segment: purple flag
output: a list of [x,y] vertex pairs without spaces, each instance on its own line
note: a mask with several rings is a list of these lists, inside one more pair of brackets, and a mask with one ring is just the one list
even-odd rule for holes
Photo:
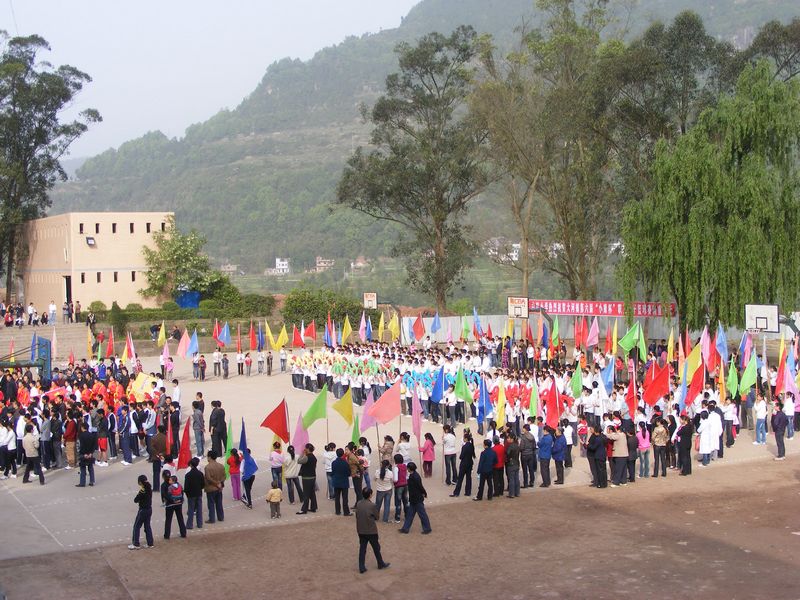
[[295,431],[291,441],[297,454],[300,454],[305,446],[309,441],[308,433],[303,424],[303,415],[299,414]]
[[362,433],[376,424],[376,419],[368,413],[369,411],[374,404],[374,396],[371,387],[368,392],[366,401],[364,405],[360,423],[360,432]]

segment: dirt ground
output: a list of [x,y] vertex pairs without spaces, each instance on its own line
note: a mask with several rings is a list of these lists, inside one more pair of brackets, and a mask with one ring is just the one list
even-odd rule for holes
[[119,598],[194,597],[227,596],[241,598],[344,598],[380,596],[386,600],[424,598],[472,598],[487,594],[508,599],[535,597],[570,598],[796,598],[800,597],[800,471],[794,458],[781,463],[767,459],[727,465],[716,463],[701,476],[643,480],[619,489],[568,488],[524,490],[520,499],[497,498],[490,503],[462,500],[430,506],[433,534],[422,537],[418,520],[409,535],[400,535],[395,524],[381,525],[381,547],[392,568],[379,572],[370,554],[367,574],[357,573],[355,519],[322,514],[308,522],[241,530],[165,541],[156,536],[156,549],[130,552],[123,545],[4,561],[0,566],[0,582],[10,599],[73,598],[112,600]]

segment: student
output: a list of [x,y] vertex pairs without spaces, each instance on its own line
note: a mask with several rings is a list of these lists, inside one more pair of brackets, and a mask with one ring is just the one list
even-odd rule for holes
[[255,474],[258,470],[258,466],[255,460],[252,456],[250,449],[247,448],[244,450],[241,471],[241,477],[244,488],[244,493],[241,498],[243,503],[249,508],[252,509],[252,489],[255,479]]
[[472,486],[472,472],[475,456],[475,452],[473,440],[469,429],[465,429],[463,436],[463,443],[460,451],[458,476],[454,492],[449,496],[456,497],[460,495],[462,484],[465,484],[464,491],[466,497],[471,496]]
[[403,512],[404,518],[408,515],[409,501],[407,480],[408,474],[407,467],[401,454],[397,453],[393,458],[395,465],[393,469],[394,498],[395,514],[395,523],[400,523],[401,506]]
[[185,538],[187,535],[182,511],[183,501],[183,489],[178,482],[178,478],[174,475],[168,477],[167,486],[165,492],[165,520],[164,539],[166,540],[170,538],[171,527],[173,515],[176,517],[180,533],[180,537]]
[[[424,477],[429,478],[432,476],[432,466],[435,459],[435,442],[431,433],[427,431],[424,435],[424,442],[423,446],[419,448],[423,463],[423,473]],[[448,480],[448,485],[450,484]]]
[[230,479],[233,500],[237,501],[241,501],[241,485],[240,470],[241,458],[236,448],[231,448],[227,461],[226,461],[229,467],[228,472]]
[[317,460],[314,454],[315,447],[308,442],[303,449],[303,454],[299,457],[297,461],[300,466],[299,473],[302,484],[302,505],[300,511],[296,514],[305,514],[308,512],[316,512],[318,508],[316,494],[316,472]]
[[362,575],[367,570],[365,564],[367,545],[371,545],[378,565],[378,569],[384,569],[389,567],[390,563],[384,561],[381,554],[380,548],[378,531],[376,522],[379,518],[379,512],[378,508],[371,500],[372,490],[368,488],[364,488],[362,492],[362,498],[356,503],[356,527],[359,540],[359,554],[358,558],[359,566],[359,571]]
[[147,548],[153,548],[153,537],[150,523],[152,514],[152,488],[145,475],[140,475],[138,478],[139,490],[134,500],[138,507],[137,515],[133,525],[132,542],[127,549],[134,550],[141,548],[139,539],[141,527],[144,527],[147,545]]
[[488,489],[487,500],[491,500],[494,495],[494,479],[493,474],[494,470],[494,466],[497,460],[496,454],[489,439],[485,439],[483,443],[484,449],[480,455],[477,470],[479,478],[479,484],[477,496],[473,499],[476,501],[482,501],[484,486],[486,485]]
[[332,463],[332,475],[335,498],[335,511],[336,515],[350,516],[350,511],[348,493],[350,478],[350,467],[344,457],[344,449],[338,448],[336,451],[336,458]]
[[408,473],[409,508],[403,525],[398,531],[405,534],[408,534],[415,515],[419,515],[422,527],[422,534],[428,534],[432,531],[427,513],[424,504],[427,494],[416,466],[415,462],[411,462],[407,465]]
[[389,460],[383,460],[380,467],[375,473],[375,487],[377,494],[376,505],[379,512],[383,504],[383,522],[388,523],[393,489],[393,476],[391,464]]
[[280,510],[280,505],[282,498],[282,491],[278,486],[277,481],[271,481],[271,489],[267,492],[266,499],[270,508],[270,515],[271,519],[278,519],[281,517]]
[[186,529],[193,529],[193,521],[198,529],[202,528],[203,522],[203,494],[205,483],[205,479],[203,474],[198,468],[200,460],[194,456],[190,461],[190,469],[185,476],[183,489],[187,499],[187,516]]

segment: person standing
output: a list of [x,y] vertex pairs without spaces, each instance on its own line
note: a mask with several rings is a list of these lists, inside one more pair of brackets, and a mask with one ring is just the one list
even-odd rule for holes
[[617,428],[613,426],[608,426],[606,437],[613,442],[612,457],[613,455],[613,473],[611,487],[618,487],[624,483],[627,464],[628,452],[627,438],[624,433],[617,431]]
[[678,432],[678,462],[681,469],[680,475],[685,476],[690,475],[692,471],[691,458],[691,450],[694,430],[692,424],[688,416],[684,414],[681,417],[681,426]]
[[639,463],[639,478],[649,478],[650,474],[649,472],[650,460],[649,462],[651,443],[650,434],[647,428],[645,421],[639,421],[638,426],[638,431],[636,435],[637,439],[637,452]]
[[222,492],[226,475],[224,466],[216,460],[218,455],[212,450],[207,453],[208,462],[204,470],[205,488],[208,511],[208,523],[213,523],[219,520],[220,522],[224,521],[224,514],[222,498]]
[[520,455],[519,444],[514,433],[509,433],[508,438],[510,441],[506,447],[505,465],[506,469],[506,474],[508,481],[508,497],[511,498],[519,497],[520,493],[520,483],[519,479],[520,461]]
[[552,457],[552,451],[554,442],[553,433],[554,430],[549,426],[545,426],[544,430],[544,434],[541,438],[538,445],[538,455],[540,467],[540,472],[542,480],[540,487],[545,488],[551,486],[550,465],[550,461]]
[[658,477],[659,465],[661,468],[661,477],[667,477],[667,443],[669,439],[669,433],[664,419],[659,419],[652,433],[652,443],[654,450],[654,467],[653,478]]
[[241,501],[241,479],[240,474],[241,456],[236,448],[232,448],[226,462],[228,465],[228,474],[230,477],[230,481],[232,493],[232,499],[235,501]]
[[94,486],[95,482],[94,464],[95,462],[94,454],[97,450],[97,433],[88,431],[86,422],[81,421],[80,426],[81,432],[78,437],[78,448],[80,475],[79,482],[75,487],[85,487],[86,483],[86,475],[87,469],[89,476],[89,486]]
[[458,476],[454,492],[449,496],[456,497],[460,495],[462,484],[465,484],[464,491],[466,497],[471,496],[472,486],[472,472],[475,456],[474,443],[471,435],[468,429],[464,431],[462,447],[459,458],[459,465]]
[[157,433],[151,438],[150,445],[150,455],[149,459],[152,463],[153,481],[158,481],[161,476],[161,471],[166,453],[166,443],[167,445],[166,429],[164,425],[157,426]]
[[303,499],[301,509],[297,514],[305,514],[308,512],[316,513],[318,507],[315,488],[316,484],[316,474],[317,460],[314,454],[315,447],[308,442],[303,449],[303,454],[299,457],[297,461],[300,466],[299,476],[302,483],[302,495]]
[[497,457],[495,452],[489,439],[484,439],[484,449],[479,458],[477,470],[479,478],[479,483],[477,495],[474,499],[476,501],[482,501],[484,486],[487,486],[487,500],[491,500],[494,495],[493,475],[494,467]]
[[384,569],[389,567],[390,563],[384,561],[381,554],[378,534],[377,521],[380,517],[378,508],[371,500],[372,490],[366,487],[362,492],[362,498],[357,502],[355,511],[356,517],[356,527],[359,540],[359,554],[358,558],[359,566],[359,572],[362,574],[367,571],[365,564],[367,545],[369,544],[372,548],[378,565],[378,569]]
[[140,548],[140,531],[143,526],[144,528],[147,544],[147,548],[153,548],[153,537],[151,528],[152,506],[152,496],[153,490],[145,475],[138,476],[139,491],[133,501],[139,506],[133,527],[132,542],[127,549],[135,550]]
[[216,457],[222,456],[227,443],[227,432],[226,427],[225,412],[221,405],[221,401],[215,400],[211,402],[212,409],[209,420],[209,431],[212,441],[212,449]]
[[495,436],[493,448],[496,458],[493,475],[494,479],[494,495],[499,497],[503,494],[504,490],[505,455],[505,446],[499,437]]
[[204,436],[205,428],[204,417],[199,402],[195,400],[192,403],[192,426],[196,447],[196,458],[202,458],[204,451]]
[[446,478],[446,485],[452,485],[457,477],[456,462],[456,437],[451,426],[445,425],[442,439]]
[[771,425],[775,438],[777,449],[777,455],[774,460],[779,461],[785,460],[785,448],[784,437],[788,424],[788,418],[783,409],[784,408],[782,403],[778,402],[771,419]]
[[26,466],[22,483],[29,483],[31,470],[39,477],[40,485],[44,485],[45,481],[40,460],[39,451],[39,436],[32,423],[25,424],[25,432],[22,441],[26,459]]
[[526,423],[523,427],[523,431],[519,441],[520,449],[520,457],[523,480],[522,488],[535,487],[536,459],[536,441],[535,437],[531,432],[531,425]]
[[598,488],[606,488],[608,481],[606,465],[606,441],[601,431],[600,427],[593,423],[589,427],[589,437],[586,443],[587,458],[593,478],[592,485]]
[[395,465],[393,469],[394,498],[395,514],[395,523],[400,523],[401,507],[404,518],[408,513],[408,505],[407,466],[404,461],[403,454],[397,453],[393,458]]
[[182,511],[183,501],[183,489],[178,482],[178,478],[174,475],[171,475],[166,489],[165,500],[165,520],[164,539],[166,540],[170,538],[172,520],[174,515],[178,524],[180,533],[180,537],[185,538],[187,535]]
[[759,392],[754,406],[755,426],[755,432],[756,430],[754,445],[766,445],[766,420],[768,411],[766,402],[763,396]]
[[405,534],[409,533],[415,515],[419,515],[422,526],[422,534],[428,534],[432,531],[427,513],[424,504],[427,494],[414,461],[407,464],[408,474],[409,509],[403,525],[398,531]]
[[350,512],[348,492],[350,477],[350,467],[344,457],[344,451],[341,447],[336,450],[337,458],[332,462],[331,467],[335,498],[335,511],[336,515],[350,516]]
[[193,519],[198,529],[202,528],[203,522],[202,499],[205,483],[204,474],[198,469],[199,463],[199,458],[193,457],[190,461],[190,469],[185,476],[183,489],[186,496],[188,510],[186,524],[186,529],[193,529]]
[[252,509],[252,489],[255,479],[255,475],[258,470],[258,465],[253,457],[249,448],[245,448],[243,453],[242,468],[241,473],[242,479],[242,483],[244,487],[244,494],[242,497],[242,502],[244,502],[248,508]]
[[556,479],[554,483],[557,485],[564,485],[564,466],[567,449],[567,444],[566,437],[560,428],[556,428],[554,431],[553,447],[551,453],[553,459],[555,463],[556,473]]

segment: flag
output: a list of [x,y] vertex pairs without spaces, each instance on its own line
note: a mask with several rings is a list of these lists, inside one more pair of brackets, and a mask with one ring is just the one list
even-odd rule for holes
[[477,412],[477,420],[480,426],[485,420],[487,411],[490,406],[490,401],[488,389],[485,379],[481,378],[479,388],[479,392]]
[[271,429],[279,438],[288,443],[289,439],[289,422],[287,405],[284,398],[278,406],[269,413],[260,426],[266,428]]
[[55,326],[53,326],[53,330],[51,342],[51,356],[54,360],[57,355],[57,341],[56,330]]
[[638,342],[640,331],[640,326],[637,321],[626,333],[623,338],[619,340],[618,345],[628,354]]
[[227,434],[225,452],[225,459],[226,476],[230,477],[230,466],[227,462],[227,458],[230,454],[232,447],[233,449],[232,432],[232,417],[228,421]]
[[538,316],[537,327],[537,340],[538,340],[542,339],[544,330],[543,316],[541,312],[540,312]]
[[137,357],[133,340],[132,335],[129,331],[127,334],[127,342],[129,349],[129,358],[135,361]]
[[674,360],[674,333],[673,328],[671,328],[667,344],[667,359],[671,364]]
[[741,397],[744,397],[752,386],[756,384],[757,380],[757,367],[755,354],[751,354],[748,362],[739,382],[739,392]]
[[728,348],[728,344],[724,328],[723,329],[722,325],[719,321],[716,339],[716,348],[720,356],[723,363],[727,365],[729,358]]
[[322,419],[327,417],[327,384],[324,384],[317,397],[306,412],[303,418],[303,425],[306,430],[318,419]]
[[505,409],[506,403],[505,386],[501,377],[498,387],[498,396],[495,413],[495,422],[498,429],[502,429],[504,427],[506,420],[506,413]]
[[[71,348],[70,353],[68,358],[69,364],[75,365],[75,359],[74,352]],[[13,361],[13,356],[12,359]]]
[[646,343],[644,337],[644,328],[640,326],[639,330],[638,343],[639,356],[641,361],[645,361],[647,357],[647,352]]
[[475,306],[473,306],[473,325],[477,332],[479,336],[483,336],[483,331],[479,317]]
[[438,310],[435,314],[433,322],[431,326],[431,333],[434,334],[438,332],[441,328],[441,324],[439,315]]
[[415,386],[412,396],[412,430],[419,443],[421,443],[421,428],[422,410]]
[[257,344],[257,351],[261,351],[265,348],[266,342],[264,333],[262,329],[261,323],[262,322],[258,321]]
[[241,430],[239,443],[238,448],[243,455],[247,447],[246,433],[245,428],[245,422],[242,416],[241,423]]
[[646,377],[643,383],[644,392],[643,393],[643,399],[648,405],[653,406],[663,397],[669,394],[669,364],[659,368],[656,361],[653,361],[651,368],[653,372],[651,377]]
[[613,355],[617,355],[617,348],[618,344],[617,337],[618,339],[617,319],[615,319],[613,328],[612,347],[612,351]]
[[707,369],[711,358],[711,342],[707,326],[705,326],[701,334],[700,341],[701,351],[703,362],[706,365]]
[[601,373],[602,381],[607,394],[610,394],[613,388],[615,377],[615,360],[612,358],[608,363]]
[[433,386],[430,398],[431,401],[438,404],[442,401],[444,392],[444,367],[440,368]]
[[164,360],[164,364],[166,365],[167,359],[171,358],[170,357],[168,343],[165,342],[163,348],[162,355],[161,355]]
[[739,391],[738,373],[735,364],[731,364],[729,370],[727,382],[727,388],[732,398],[735,398]]
[[399,380],[382,394],[369,410],[369,414],[380,424],[384,424],[401,415],[400,381]]
[[378,341],[382,343],[385,326],[384,321],[384,315],[381,311],[380,315],[378,327]]
[[248,336],[249,340],[249,351],[253,351],[257,350],[258,346],[258,341],[254,327],[251,320]]
[[360,437],[360,432],[361,434],[360,428],[359,419],[358,415],[355,415],[352,428],[351,439],[352,443],[358,448]]
[[32,335],[30,350],[30,361],[32,362],[36,360],[37,335],[35,331]]
[[466,404],[470,404],[473,402],[473,398],[468,386],[464,372],[462,367],[459,367],[455,383],[454,391],[456,397],[462,399]]
[[686,358],[687,372],[688,377],[691,379],[702,363],[701,346],[697,344],[692,350]]
[[539,414],[539,397],[538,384],[534,376],[532,379],[532,385],[529,409],[530,416],[536,418]]
[[268,322],[265,320],[264,325],[265,323],[265,328],[268,341],[272,350],[276,351],[280,349],[272,333]]
[[359,426],[361,434],[362,433],[376,424],[376,420],[370,413],[371,409],[375,402],[372,388],[368,389],[367,398],[364,404],[361,419]]
[[552,345],[550,343],[550,338],[547,326],[545,325],[544,324],[541,339],[541,345],[546,348],[548,348]]
[[588,338],[589,336],[589,330],[587,320],[585,316],[581,320],[581,340],[583,343],[584,347],[589,348]]
[[353,405],[351,388],[347,388],[349,389],[343,394],[341,398],[332,404],[331,408],[342,416],[345,421],[348,425],[352,425],[354,417],[353,410]]
[[577,399],[581,397],[583,388],[582,371],[579,365],[575,369],[572,376],[570,381],[573,398]]
[[696,370],[691,378],[690,386],[687,392],[687,400],[689,405],[693,404],[698,395],[702,393],[705,380],[705,371],[703,367],[701,367]]
[[547,412],[546,419],[546,424],[551,427],[554,428],[558,426],[560,414],[560,402],[558,390],[555,381],[551,378],[549,387],[545,394],[544,400]]
[[531,325],[529,320],[528,319],[527,324],[525,337],[531,345],[534,341]]
[[331,347],[333,346],[331,334],[329,325],[327,322],[324,327],[323,340],[323,344],[326,346]]
[[589,329],[589,334],[586,339],[586,349],[593,348],[600,343],[600,325],[597,321],[597,316],[592,321],[592,325]]
[[606,333],[604,349],[604,353],[608,354],[612,353],[613,346],[612,343],[612,329],[610,324],[608,324]]
[[636,395],[635,383],[635,379],[636,378],[632,377],[629,379],[629,383],[625,398],[626,403],[628,407],[629,417],[631,420],[635,419],[637,409],[638,405],[638,401]]
[[237,349],[237,353],[242,353],[241,331],[241,329],[240,324],[237,324],[237,343],[236,347]]
[[409,344],[410,344],[414,343],[415,339],[415,335],[413,329],[413,322],[410,318],[408,321],[408,326],[407,333]]
[[305,344],[298,328],[293,323],[292,344],[292,348],[305,348]]
[[391,340],[394,341],[398,339],[400,335],[400,328],[399,323],[398,316],[397,312],[395,312],[390,320],[387,328],[391,335]]
[[167,339],[166,334],[166,328],[165,323],[162,319],[162,324],[158,334],[157,343],[158,346],[161,346],[166,343]]
[[176,355],[182,358],[186,358],[190,344],[191,340],[188,334],[188,329],[184,329],[184,331],[180,340],[176,351]]
[[371,317],[369,316],[367,317],[366,334],[366,338],[368,341],[372,341],[373,335],[373,330],[371,322]]
[[191,419],[187,419],[185,424],[178,455],[177,470],[188,469],[190,461],[192,457],[191,455],[190,436]]
[[335,347],[338,346],[342,345],[343,338],[342,337],[342,326],[340,321],[337,333],[337,338],[336,342]]
[[469,329],[468,324],[466,319],[466,315],[462,317],[462,328],[461,339],[465,341],[468,340],[469,336]]
[[452,327],[452,322],[448,321],[448,330],[447,335],[446,342],[451,343],[453,342]]
[[413,326],[413,330],[414,336],[417,341],[421,340],[425,335],[426,331],[422,317],[420,313],[414,322]]
[[342,343],[346,343],[348,339],[352,332],[352,328],[348,317],[350,316],[346,315],[342,329]]
[[186,354],[191,356],[192,355],[199,352],[199,343],[197,335],[197,331],[195,327],[189,343]]
[[493,333],[491,328],[491,324],[488,324],[487,329],[487,338],[492,339],[494,338]]
[[362,315],[361,318],[358,333],[359,331],[359,338],[363,344],[366,340],[366,320],[365,311],[362,311]]
[[[553,321],[551,338],[552,340],[552,345],[557,346],[559,343],[559,328],[558,317],[556,316]],[[546,332],[546,327],[545,330]]]
[[217,318],[215,321],[212,333],[212,338],[216,343],[218,347],[223,345],[219,338],[221,331]]
[[294,434],[291,440],[292,445],[294,446],[296,450],[302,450],[309,441],[308,433],[304,425],[304,418],[302,414],[297,416],[298,418]]
[[219,340],[221,346],[229,346],[231,343],[231,338],[230,329],[227,321],[222,328],[218,337],[218,342]]
[[91,328],[88,327],[86,328],[87,332],[87,358],[92,356],[92,348],[93,340],[92,335]]
[[[278,348],[279,349],[284,347],[288,344],[289,340],[288,334],[287,332],[285,323],[284,323],[276,341]],[[227,328],[227,323],[226,326]]]

